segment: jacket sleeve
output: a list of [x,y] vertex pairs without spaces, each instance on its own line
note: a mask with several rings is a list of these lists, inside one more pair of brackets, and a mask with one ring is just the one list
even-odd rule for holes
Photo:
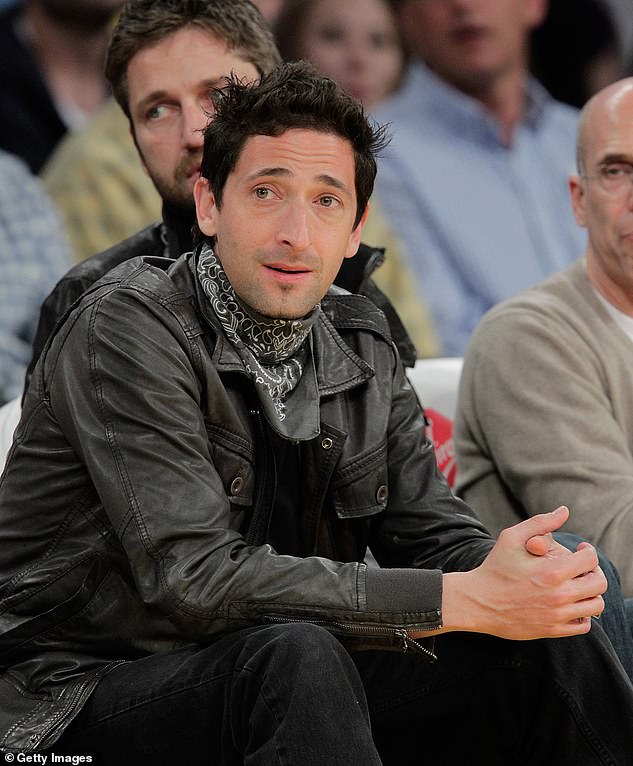
[[[317,557],[301,558],[277,554],[267,545],[249,547],[230,523],[231,507],[211,457],[202,409],[201,378],[195,371],[200,329],[179,319],[176,303],[140,298],[132,289],[119,289],[96,295],[69,320],[73,327],[56,344],[64,344],[48,372],[51,407],[66,436],[85,467],[128,559],[135,587],[145,603],[163,610],[183,635],[194,639],[230,627],[276,619],[292,619],[360,627],[372,623],[379,626],[388,618],[367,612],[364,563],[340,563]],[[419,624],[425,615],[393,612],[388,615],[389,624]]]
[[27,369],[24,388],[27,388],[35,366],[47,342],[60,319],[69,308],[82,294],[91,282],[80,278],[74,279],[65,275],[57,284],[41,304],[37,327],[32,345],[31,359]]
[[371,547],[379,563],[385,567],[409,567],[441,570],[445,572],[470,570],[481,563],[495,542],[468,506],[454,495],[437,466],[433,445],[425,435],[424,413],[400,364],[395,363],[392,405],[389,429],[389,499],[386,511],[376,523]]

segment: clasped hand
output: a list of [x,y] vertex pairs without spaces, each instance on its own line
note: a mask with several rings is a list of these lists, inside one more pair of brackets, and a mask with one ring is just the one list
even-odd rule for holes
[[568,509],[563,505],[550,513],[537,515],[503,531],[491,551],[480,566],[469,572],[444,574],[443,632],[456,630],[480,632],[516,640],[568,636],[589,632],[591,625],[591,617],[600,615],[605,607],[602,596],[607,587],[607,581],[599,565],[596,550],[588,543],[580,543],[576,551],[572,552],[555,541],[551,535],[564,524],[569,515]]

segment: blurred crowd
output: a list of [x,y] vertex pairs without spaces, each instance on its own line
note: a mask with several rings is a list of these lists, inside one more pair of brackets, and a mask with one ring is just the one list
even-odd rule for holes
[[[475,327],[489,308],[572,263],[583,249],[586,235],[573,218],[566,182],[574,167],[577,112],[595,92],[633,71],[633,5],[627,0],[451,0],[442,3],[412,0],[259,0],[256,4],[271,26],[283,60],[309,59],[321,73],[338,81],[380,123],[387,124],[392,139],[383,156],[363,240],[385,255],[372,277],[394,304],[421,357],[463,355]],[[4,74],[0,86],[0,255],[5,277],[0,284],[0,403],[20,395],[43,300],[70,267],[113,246],[162,217],[165,197],[158,178],[150,173],[125,115],[108,88],[102,67],[112,25],[123,0],[0,0],[0,58]],[[194,156],[201,148],[183,143],[183,156]]]

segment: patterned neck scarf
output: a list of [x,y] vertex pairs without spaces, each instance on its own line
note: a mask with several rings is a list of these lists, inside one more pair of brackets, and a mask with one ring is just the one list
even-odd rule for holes
[[266,401],[272,402],[275,414],[279,421],[286,420],[285,398],[299,384],[309,352],[305,342],[320,311],[319,305],[304,319],[277,319],[263,316],[244,304],[237,296],[211,246],[205,243],[201,247],[197,267],[198,276],[204,292],[230,341],[240,356],[249,375]]

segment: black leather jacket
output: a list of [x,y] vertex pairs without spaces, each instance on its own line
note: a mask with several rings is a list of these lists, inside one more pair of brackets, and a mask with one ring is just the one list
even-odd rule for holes
[[[320,435],[300,443],[303,551],[279,557],[267,542],[267,424],[259,414],[249,378],[201,292],[189,254],[164,270],[140,258],[124,263],[91,288],[55,334],[36,366],[0,488],[0,748],[50,747],[110,666],[146,655],[209,639],[225,631],[271,621],[303,620],[323,624],[352,643],[427,652],[429,648],[406,640],[406,628],[433,629],[441,625],[441,571],[464,570],[480,564],[493,542],[468,508],[453,496],[436,467],[432,446],[424,437],[424,415],[405,376],[383,315],[365,298],[332,288],[312,331],[320,407]],[[362,564],[368,544],[381,568]]]

